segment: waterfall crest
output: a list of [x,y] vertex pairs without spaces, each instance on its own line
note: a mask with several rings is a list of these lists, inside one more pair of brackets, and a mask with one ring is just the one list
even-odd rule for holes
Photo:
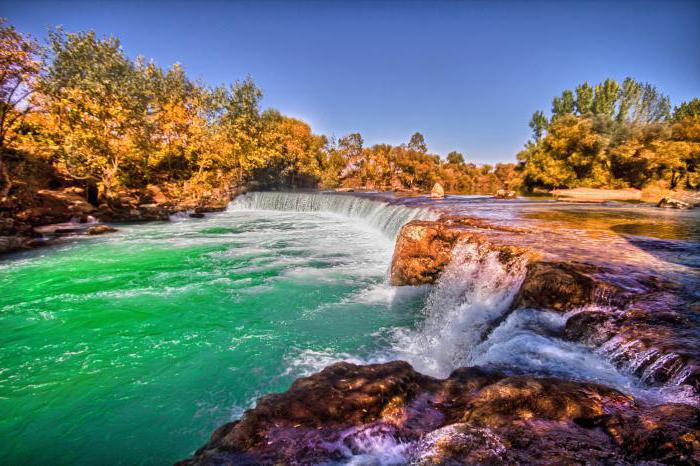
[[349,195],[330,193],[257,192],[253,192],[237,197],[229,206],[229,210],[264,210],[310,212],[324,212],[339,215],[358,220],[380,230],[388,236],[395,238],[402,226],[413,219],[433,219],[437,217],[435,213],[429,210],[389,204],[385,202]]

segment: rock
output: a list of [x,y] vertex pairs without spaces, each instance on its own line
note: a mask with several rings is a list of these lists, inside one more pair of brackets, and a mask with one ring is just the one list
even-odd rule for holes
[[340,187],[342,188],[336,188],[335,191],[336,192],[344,193],[349,192],[353,192],[355,191],[354,188]]
[[390,274],[390,281],[393,286],[411,285],[415,286],[434,283],[445,267],[452,259],[452,251],[459,241],[469,242],[480,245],[482,252],[497,251],[500,259],[504,264],[509,262],[515,257],[531,253],[525,249],[516,247],[491,244],[472,230],[491,227],[486,222],[467,218],[459,218],[447,216],[435,221],[414,220],[403,226],[398,235],[392,259]]
[[595,268],[581,263],[549,262],[539,261],[528,264],[526,275],[519,291],[514,301],[513,308],[524,308],[524,307],[565,311],[601,300],[609,302],[611,297],[620,291],[617,288],[594,278]]
[[369,450],[373,440],[405,445],[401,450],[406,464],[630,464],[661,462],[668,464],[696,464],[700,457],[698,449],[698,409],[688,405],[648,405],[602,385],[528,376],[509,376],[476,368],[458,368],[445,380],[436,379],[417,373],[408,363],[397,361],[391,363],[360,366],[344,362],[331,365],[319,373],[298,380],[284,393],[268,395],[258,400],[256,407],[245,412],[241,419],[224,425],[215,430],[209,442],[181,465],[315,464],[344,462]]
[[148,185],[146,189],[150,195],[150,196],[154,203],[159,204],[165,204],[170,202],[170,200],[163,192],[159,186],[153,185]]
[[98,225],[96,226],[90,227],[87,231],[88,236],[89,235],[101,235],[107,233],[119,231],[115,228],[111,227],[107,225]]
[[496,192],[495,197],[499,199],[512,199],[517,198],[517,194],[516,192],[511,190],[500,189]]
[[191,218],[204,218],[205,216],[203,213],[199,212],[193,212],[195,213],[190,213],[189,216]]
[[432,189],[431,194],[431,198],[436,199],[442,199],[445,197],[445,193],[444,189],[441,185],[440,183],[435,183],[435,184]]
[[0,253],[5,253],[19,250],[28,248],[31,240],[31,238],[24,237],[20,236],[0,236]]
[[676,199],[668,197],[663,197],[656,206],[662,208],[685,209],[691,209],[693,206],[689,203]]
[[441,222],[414,220],[403,226],[397,239],[392,260],[390,278],[393,286],[433,284],[441,272],[450,261],[452,256],[452,250],[457,241],[463,235],[459,231],[451,229]]
[[563,335],[565,339],[580,342],[595,348],[612,363],[624,371],[635,375],[651,385],[685,385],[696,394],[700,394],[700,349],[696,343],[699,337],[696,319],[686,301],[669,291],[657,290],[626,297],[624,305],[614,308],[601,306],[580,310],[566,321]]

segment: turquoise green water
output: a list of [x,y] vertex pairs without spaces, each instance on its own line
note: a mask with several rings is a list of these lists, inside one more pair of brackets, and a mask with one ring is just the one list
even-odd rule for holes
[[388,330],[412,325],[424,299],[420,296],[399,297],[383,283],[394,243],[387,235],[356,220],[322,213],[232,211],[197,220],[121,227],[119,234],[84,239],[0,261],[2,292],[0,296],[0,456],[5,464],[166,464],[185,457],[204,443],[215,427],[237,417],[260,394],[284,390],[298,376],[319,369],[335,358],[369,358],[384,346]]

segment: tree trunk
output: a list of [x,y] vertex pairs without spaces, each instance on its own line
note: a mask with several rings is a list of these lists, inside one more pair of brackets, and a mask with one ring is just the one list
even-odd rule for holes
[[11,177],[10,179],[9,173],[1,147],[0,149],[0,178],[2,182],[2,188],[0,188],[0,202],[4,203],[12,187]]

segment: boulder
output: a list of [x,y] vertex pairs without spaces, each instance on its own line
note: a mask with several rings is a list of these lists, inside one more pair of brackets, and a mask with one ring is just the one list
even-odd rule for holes
[[650,405],[602,385],[541,377],[515,376],[474,368],[459,368],[444,380],[421,375],[405,362],[395,362],[361,366],[343,362],[334,364],[316,374],[296,380],[287,392],[264,396],[237,421],[227,423],[215,430],[208,443],[179,465],[337,464],[371,451],[379,444],[397,445],[406,464],[668,464],[696,464],[700,459],[698,425],[699,410],[691,405],[674,404]]
[[463,236],[462,232],[448,227],[442,222],[414,220],[403,226],[397,239],[391,264],[390,281],[393,286],[410,285],[414,286],[434,283],[441,272],[450,261],[452,256],[452,250],[459,238]]
[[691,209],[693,206],[689,203],[676,199],[668,197],[663,197],[656,206],[662,208],[683,209]]
[[18,236],[0,236],[0,254],[10,252],[27,248],[31,239],[26,237]]
[[514,301],[513,308],[534,308],[564,311],[594,303],[598,300],[605,300],[607,304],[613,296],[620,291],[617,288],[595,278],[596,268],[588,265],[574,262],[552,262],[538,261],[528,264],[526,274],[520,289]]
[[435,183],[435,184],[432,189],[431,194],[431,198],[436,199],[442,199],[445,197],[445,193],[444,189],[440,183]]
[[392,259],[390,274],[390,281],[393,286],[434,284],[445,267],[451,262],[454,247],[461,241],[479,245],[482,253],[493,251],[498,252],[500,261],[507,265],[515,258],[526,254],[534,257],[529,250],[517,247],[492,244],[474,230],[493,227],[482,220],[445,216],[436,221],[414,220],[403,226],[398,235]]
[[495,197],[499,199],[512,199],[517,198],[517,194],[515,191],[503,189],[500,189],[496,191]]
[[193,212],[195,213],[190,213],[189,216],[191,218],[195,218],[200,219],[205,217],[204,213],[198,212]]
[[97,225],[92,227],[91,227],[87,230],[87,234],[90,235],[101,235],[107,233],[119,231],[115,228],[111,227],[107,225]]

